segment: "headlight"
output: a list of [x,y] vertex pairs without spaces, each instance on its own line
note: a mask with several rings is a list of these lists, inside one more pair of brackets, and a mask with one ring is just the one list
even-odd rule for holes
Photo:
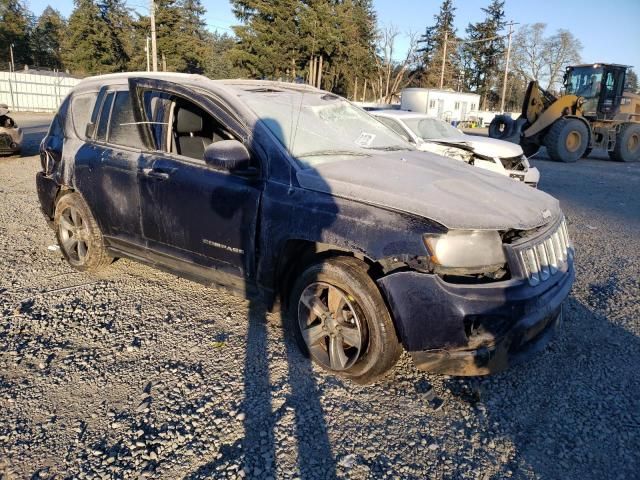
[[443,235],[425,235],[424,240],[431,257],[431,261],[435,264],[447,268],[454,268],[467,269],[479,273],[485,271],[488,266],[504,265],[506,261],[501,239],[497,231],[471,230],[453,230]]

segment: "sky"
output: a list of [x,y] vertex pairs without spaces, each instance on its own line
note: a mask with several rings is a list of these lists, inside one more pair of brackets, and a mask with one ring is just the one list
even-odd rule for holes
[[[637,23],[640,18],[640,0],[505,0],[506,19],[522,24],[546,23],[548,36],[560,28],[569,30],[583,43],[582,58],[585,63],[605,62],[632,65],[640,72],[640,30]],[[439,10],[441,0],[373,0],[380,25],[392,24],[403,32],[423,32],[425,27],[433,23],[433,17]],[[209,29],[231,33],[230,27],[237,23],[228,0],[201,0],[207,10],[206,21]],[[489,4],[490,0],[454,0],[456,11],[455,23],[459,35],[464,37],[464,30],[468,24],[484,18],[481,8]],[[73,9],[73,0],[26,0],[26,4],[37,16],[51,2],[67,18]],[[148,11],[148,0],[127,0],[128,5],[143,13]],[[406,52],[408,41],[404,36],[397,44],[398,57]]]

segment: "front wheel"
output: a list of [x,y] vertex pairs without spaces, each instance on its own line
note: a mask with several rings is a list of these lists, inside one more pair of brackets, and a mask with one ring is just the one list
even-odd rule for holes
[[390,314],[378,289],[368,273],[366,263],[351,257],[335,257],[311,265],[299,276],[292,290],[289,305],[292,324],[302,350],[323,368],[335,374],[343,376],[362,384],[371,383],[391,369],[397,361],[402,351]]
[[569,162],[575,162],[582,157],[589,144],[589,131],[586,125],[580,120],[576,118],[560,118],[551,127],[545,136],[544,143],[551,158],[556,161]]

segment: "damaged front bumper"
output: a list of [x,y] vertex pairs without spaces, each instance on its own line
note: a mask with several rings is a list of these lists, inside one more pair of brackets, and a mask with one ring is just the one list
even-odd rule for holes
[[378,280],[390,306],[400,338],[418,368],[436,373],[464,376],[485,375],[503,370],[510,365],[527,359],[544,348],[551,338],[562,317],[562,303],[568,295],[575,277],[572,257],[563,268],[547,281],[534,287],[525,280],[519,279],[483,284],[456,284],[445,282],[440,276],[412,271],[394,273]]

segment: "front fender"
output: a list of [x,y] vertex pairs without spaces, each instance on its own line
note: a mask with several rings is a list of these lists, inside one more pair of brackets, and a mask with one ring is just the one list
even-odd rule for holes
[[445,228],[433,221],[324,193],[311,191],[299,187],[267,182],[263,193],[259,244],[258,281],[268,287],[274,283],[278,260],[288,240],[298,240],[335,246],[339,249],[369,258],[373,261],[398,255],[424,256],[428,253],[423,242],[423,234],[446,232]]

